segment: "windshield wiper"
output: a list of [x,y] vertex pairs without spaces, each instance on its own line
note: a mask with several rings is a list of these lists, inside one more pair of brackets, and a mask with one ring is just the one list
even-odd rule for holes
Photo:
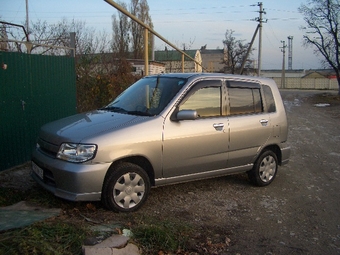
[[120,107],[115,107],[111,106],[110,108],[110,106],[108,107],[101,108],[98,110],[105,110],[114,112],[123,113],[127,113],[128,111]]
[[125,113],[133,115],[146,116],[152,116],[154,115],[147,112],[141,111],[128,111]]
[[110,106],[108,107],[101,108],[98,110],[103,110],[115,112],[120,113],[124,113],[132,115],[145,116],[153,116],[153,115],[147,112],[141,111],[128,111],[123,108],[119,107],[115,107],[111,106],[110,108]]

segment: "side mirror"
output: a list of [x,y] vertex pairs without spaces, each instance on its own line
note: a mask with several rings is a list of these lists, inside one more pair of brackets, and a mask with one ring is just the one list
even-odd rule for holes
[[180,121],[181,120],[195,120],[198,116],[197,111],[193,110],[182,110],[178,112],[176,116],[176,120]]

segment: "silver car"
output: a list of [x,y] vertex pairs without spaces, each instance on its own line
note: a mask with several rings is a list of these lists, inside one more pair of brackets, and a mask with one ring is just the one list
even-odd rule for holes
[[287,118],[280,94],[274,81],[270,79],[222,74],[206,74],[202,73],[182,74],[164,74],[144,77],[131,86],[106,107],[91,112],[74,115],[45,125],[41,128],[36,147],[32,156],[32,176],[37,182],[57,196],[71,201],[92,201],[101,200],[106,207],[114,211],[128,212],[138,210],[147,199],[151,186],[170,184],[220,176],[230,174],[247,172],[251,182],[259,186],[266,186],[273,181],[280,165],[288,163],[291,148],[287,145]]

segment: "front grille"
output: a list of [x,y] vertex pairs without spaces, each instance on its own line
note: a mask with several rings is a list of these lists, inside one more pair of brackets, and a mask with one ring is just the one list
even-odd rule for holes
[[58,150],[59,150],[59,146],[58,146],[40,138],[38,140],[39,148],[38,148],[42,153],[51,157],[56,158]]

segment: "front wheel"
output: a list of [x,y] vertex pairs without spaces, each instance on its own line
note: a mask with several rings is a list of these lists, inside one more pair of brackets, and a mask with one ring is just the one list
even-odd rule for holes
[[274,179],[277,173],[278,167],[278,162],[276,154],[273,151],[269,150],[265,150],[256,161],[253,167],[253,169],[248,172],[248,176],[251,182],[256,185],[259,186],[266,186],[270,184]]
[[150,181],[148,176],[144,170],[140,166],[130,163],[122,163],[110,171],[105,179],[102,192],[102,201],[105,206],[109,209],[118,212],[130,212],[135,211],[142,206],[142,205],[146,200],[150,190]]

